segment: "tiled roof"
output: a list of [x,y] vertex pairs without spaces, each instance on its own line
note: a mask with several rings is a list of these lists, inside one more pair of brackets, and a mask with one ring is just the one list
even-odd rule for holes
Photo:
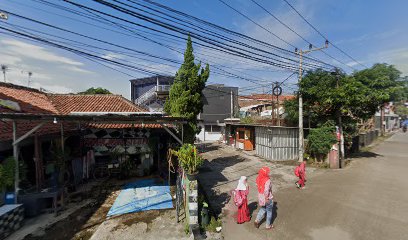
[[[239,99],[239,106],[241,107],[245,107],[253,105],[259,105],[267,103],[271,103],[272,99],[276,102],[277,99],[276,96],[272,96],[271,94],[251,94],[253,95],[244,96],[240,96]],[[295,98],[295,96],[291,95],[282,95],[280,96],[279,97],[279,101],[282,102]]]
[[71,95],[59,94],[49,94],[48,97],[51,101],[53,105],[57,108],[60,114],[68,114],[72,112],[145,112],[146,110],[134,104],[123,97],[119,95],[77,95],[69,94]]
[[[46,94],[37,90],[30,88],[20,86],[6,83],[0,83],[0,99],[5,100],[10,100],[19,103],[22,112],[27,113],[36,113],[53,114],[57,114],[58,112],[54,105],[50,102]],[[0,107],[0,112],[16,112],[6,108]]]
[[86,125],[87,127],[92,128],[110,129],[123,128],[159,128],[163,127],[159,124],[143,124],[145,125],[139,124],[112,124],[106,123],[108,124],[92,123],[91,123]]
[[[145,112],[148,111],[136,105],[119,95],[85,95],[63,94],[47,94],[35,89],[16,85],[8,83],[0,83],[0,100],[8,100],[18,103],[21,111],[17,111],[0,105],[0,113],[15,113],[54,114],[65,115],[74,112]],[[6,122],[0,121],[0,141],[12,139],[12,126],[11,122]],[[56,133],[60,133],[60,124],[47,123],[36,132],[41,135]],[[35,127],[39,122],[18,121],[18,137]],[[121,128],[130,127],[126,124],[93,124],[93,127],[104,128]],[[64,131],[72,131],[78,126],[73,123],[64,123]],[[143,127],[150,128],[158,128],[162,126],[156,124],[147,124]]]

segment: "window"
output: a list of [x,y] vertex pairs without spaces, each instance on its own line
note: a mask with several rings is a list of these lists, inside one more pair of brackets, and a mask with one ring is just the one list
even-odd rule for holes
[[221,127],[216,125],[212,125],[212,131],[210,132],[215,132],[220,133],[221,131]]
[[205,125],[205,131],[208,133],[220,133],[221,131],[221,126],[213,125]]

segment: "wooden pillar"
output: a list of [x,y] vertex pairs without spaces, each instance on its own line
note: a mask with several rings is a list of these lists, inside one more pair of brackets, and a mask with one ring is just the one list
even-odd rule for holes
[[38,191],[40,189],[41,175],[40,170],[41,172],[42,168],[40,168],[40,150],[39,145],[38,134],[35,134],[34,139],[34,157],[33,159],[35,164],[36,180],[36,187]]
[[[17,125],[16,121],[13,121],[13,154],[15,161],[15,178],[14,182],[15,194],[15,203],[17,203],[18,194],[19,186],[19,169],[18,152],[19,152],[18,147],[18,143],[16,143],[17,137]],[[17,144],[14,144],[15,143]]]

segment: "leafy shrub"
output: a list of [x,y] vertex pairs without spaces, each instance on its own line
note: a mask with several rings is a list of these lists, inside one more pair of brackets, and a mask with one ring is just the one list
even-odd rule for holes
[[314,156],[316,159],[321,160],[328,154],[333,144],[335,144],[337,141],[336,137],[334,133],[335,132],[335,128],[331,126],[321,126],[321,127],[313,129],[311,129],[308,138],[308,144],[307,148],[310,154]]
[[196,173],[198,168],[204,163],[204,162],[203,158],[199,155],[195,146],[191,144],[183,144],[179,150],[175,151],[173,151],[173,154],[177,156],[181,165],[183,168],[185,170],[190,174]]
[[15,162],[14,157],[7,157],[1,165],[0,163],[0,189],[5,189],[3,188],[11,187],[14,185],[15,171]]
[[219,219],[217,221],[214,216],[212,216],[209,224],[207,225],[206,230],[210,232],[216,232],[216,228],[222,226],[221,218],[217,218]]

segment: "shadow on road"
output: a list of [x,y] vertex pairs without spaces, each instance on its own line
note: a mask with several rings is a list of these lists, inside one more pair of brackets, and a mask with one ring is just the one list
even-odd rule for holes
[[350,159],[359,158],[371,158],[382,157],[384,156],[373,152],[367,151],[365,152],[359,152],[351,154]]
[[[229,193],[233,188],[229,189],[229,185],[233,182],[237,182],[239,178],[235,179],[229,179],[224,175],[223,171],[228,168],[242,162],[246,160],[238,155],[234,155],[230,156],[216,157],[209,160],[205,160],[204,164],[200,169],[200,174],[198,175],[198,179],[206,196],[210,203],[210,205],[215,214],[220,214],[222,209],[229,201],[231,197]],[[218,150],[218,146],[214,147],[210,145],[206,146],[204,152],[209,152]],[[235,172],[231,168],[228,173]]]

